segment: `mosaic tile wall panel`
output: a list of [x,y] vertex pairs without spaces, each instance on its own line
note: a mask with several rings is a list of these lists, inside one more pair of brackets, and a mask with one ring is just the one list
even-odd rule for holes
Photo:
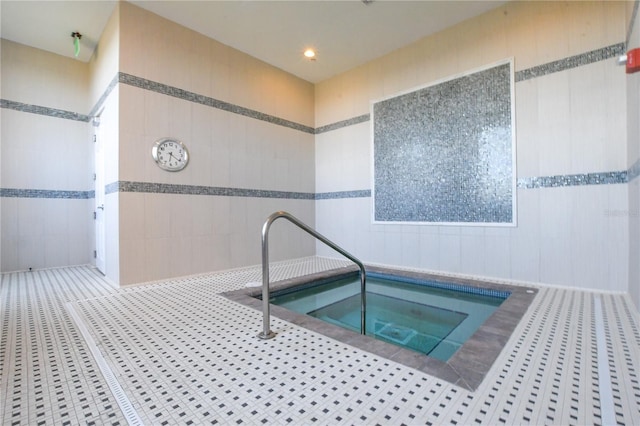
[[374,198],[374,221],[382,222],[493,223],[511,224],[514,218],[514,180],[515,166],[513,162],[514,145],[512,131],[515,127],[512,121],[513,75],[512,66],[509,62],[378,102],[373,104]]

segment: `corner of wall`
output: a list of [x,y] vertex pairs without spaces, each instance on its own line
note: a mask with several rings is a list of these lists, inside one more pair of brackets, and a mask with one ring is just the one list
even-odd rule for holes
[[[102,181],[106,186],[118,180],[118,127],[119,95],[116,85],[119,69],[120,33],[120,18],[122,3],[118,2],[104,30],[89,64],[90,70],[89,114],[93,116],[100,115],[100,136],[103,140],[104,151],[103,158],[104,163]],[[106,262],[104,272],[108,279],[116,285],[120,285],[119,212],[118,192],[104,196],[105,231],[105,242],[104,246]]]
[[[637,119],[640,115],[640,73],[627,74],[626,83],[627,105],[627,146],[629,173],[629,273],[628,292],[636,308],[638,314],[640,314],[640,175],[640,123]],[[626,45],[627,50],[640,47],[640,1],[627,3],[627,24],[628,22]]]
[[94,108],[110,83],[119,70],[120,18],[121,3],[119,1],[107,23],[99,41],[89,62],[90,76],[90,91],[89,96],[90,108]]

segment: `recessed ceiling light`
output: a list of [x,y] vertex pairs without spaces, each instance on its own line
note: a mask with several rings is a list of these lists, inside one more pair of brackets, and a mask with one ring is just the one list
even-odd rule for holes
[[306,58],[314,60],[316,54],[314,50],[310,48],[309,48],[304,51],[304,55]]

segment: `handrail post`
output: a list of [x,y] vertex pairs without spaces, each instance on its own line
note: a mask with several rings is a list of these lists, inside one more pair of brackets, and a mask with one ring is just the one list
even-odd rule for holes
[[365,288],[366,282],[365,271],[363,266],[361,270],[360,277],[361,291],[360,289],[361,297],[361,323],[360,334],[365,336],[366,332],[366,286]]
[[269,284],[269,265],[268,242],[268,234],[271,224],[275,219],[272,214],[265,222],[262,229],[262,288],[263,322],[263,331],[257,336],[262,339],[270,339],[275,337],[275,333],[270,330],[270,307]]
[[306,232],[318,239],[356,264],[360,270],[361,294],[361,325],[360,332],[362,335],[366,334],[366,275],[363,263],[345,250],[340,247],[287,212],[279,211],[270,215],[265,222],[262,229],[262,288],[263,322],[263,331],[257,335],[262,339],[270,339],[275,337],[275,333],[270,330],[270,306],[269,273],[268,234],[271,225],[277,218],[285,218]]

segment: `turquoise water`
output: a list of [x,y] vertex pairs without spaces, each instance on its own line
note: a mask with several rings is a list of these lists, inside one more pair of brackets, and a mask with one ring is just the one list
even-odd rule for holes
[[[366,334],[380,340],[422,353],[444,361],[448,360],[509,295],[490,296],[468,292],[478,290],[461,287],[464,291],[439,288],[436,282],[406,282],[400,277],[381,276],[369,273],[367,279]],[[307,284],[299,288],[283,290],[272,295],[271,302],[293,311],[311,316],[356,332],[360,332],[360,279],[356,276],[350,278]]]

